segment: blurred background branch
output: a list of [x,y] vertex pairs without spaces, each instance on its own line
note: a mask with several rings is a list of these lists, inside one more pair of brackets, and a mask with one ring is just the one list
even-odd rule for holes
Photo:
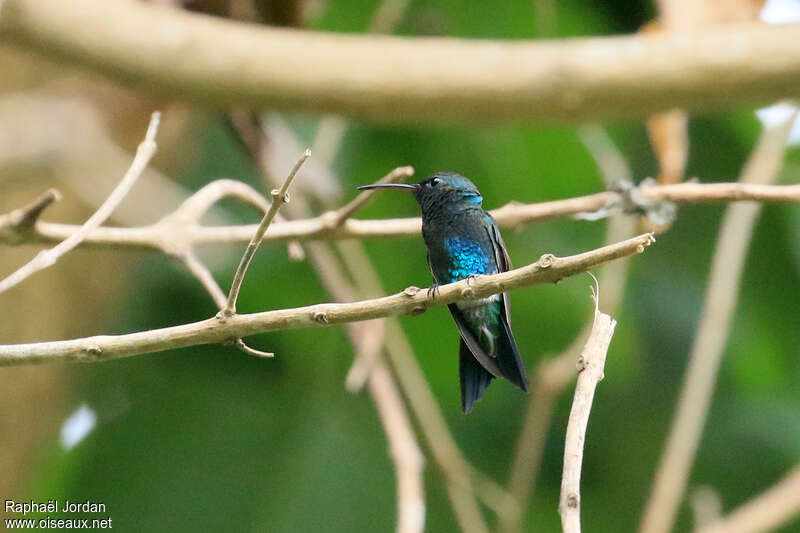
[[[332,35],[260,28],[127,0],[98,3],[93,0],[6,0],[0,26],[3,39],[54,57],[68,59],[145,89],[218,106],[240,106],[338,113],[392,122],[434,123],[596,119],[639,116],[676,107],[694,110],[709,110],[794,96],[800,76],[800,56],[795,45],[798,28],[754,25],[642,37],[617,37],[553,44],[419,40],[380,37]],[[147,31],[156,26],[169,26],[171,33]]]

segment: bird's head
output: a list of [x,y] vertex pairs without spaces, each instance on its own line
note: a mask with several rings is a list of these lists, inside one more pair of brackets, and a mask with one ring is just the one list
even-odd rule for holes
[[372,189],[392,189],[409,191],[413,193],[421,208],[424,216],[436,210],[449,211],[481,206],[483,199],[478,189],[469,179],[455,172],[436,172],[417,184],[376,184],[357,187],[361,190]]

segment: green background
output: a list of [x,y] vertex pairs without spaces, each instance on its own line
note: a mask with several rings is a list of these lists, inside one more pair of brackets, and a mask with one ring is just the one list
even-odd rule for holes
[[[250,339],[253,346],[276,352],[275,360],[258,360],[228,347],[199,347],[93,365],[64,367],[75,383],[67,402],[90,405],[98,414],[98,427],[74,449],[64,452],[54,439],[29,475],[28,496],[38,501],[54,497],[105,502],[118,531],[391,531],[395,522],[394,474],[382,428],[368,395],[347,393],[342,385],[354,353],[342,327],[272,333]],[[591,416],[582,479],[582,512],[585,529],[594,532],[633,531],[638,523],[677,400],[688,352],[694,337],[723,206],[683,206],[674,227],[643,255],[633,259],[624,303],[616,315],[619,322]],[[729,510],[777,481],[800,456],[798,295],[800,290],[800,218],[796,206],[774,205],[764,207],[749,253],[734,325],[688,490],[707,484],[718,492]],[[414,165],[418,178],[437,170],[454,170],[474,179],[490,208],[512,201],[536,202],[602,191],[603,180],[573,127],[548,125],[445,127],[395,127],[353,122],[334,164],[350,199],[357,185],[372,182],[397,165]],[[506,480],[527,397],[505,382],[494,384],[470,416],[460,414],[457,373],[457,333],[445,308],[400,319],[459,446],[471,463],[501,483]],[[480,2],[414,0],[397,33],[519,39],[629,33],[654,16],[649,2],[556,1],[557,24],[538,35],[531,1]],[[210,299],[181,267],[160,255],[130,254],[133,267],[116,316],[97,321],[97,332],[130,332],[206,318],[216,311]],[[562,351],[582,328],[591,313],[588,277],[576,276],[560,284],[523,289],[513,293],[513,316],[519,347],[532,373],[540,359]],[[731,113],[694,116],[690,123],[691,154],[687,174],[708,181],[734,181],[761,129],[750,109]],[[247,312],[330,301],[309,265],[288,261],[284,246],[266,246],[259,252],[244,286],[240,309]],[[173,176],[194,190],[221,176],[236,177],[263,189],[257,174],[214,112],[197,109],[186,148],[202,155]],[[561,219],[503,233],[514,263],[523,266],[546,252],[568,256],[603,244],[605,223]],[[571,386],[560,398],[547,443],[537,490],[525,514],[526,531],[556,531],[564,435],[571,398]],[[366,242],[388,292],[430,283],[421,237]],[[639,180],[658,171],[643,124],[632,122],[605,125]],[[425,473],[428,532],[457,530],[437,464],[428,456]],[[362,32],[377,3],[340,0],[331,3],[316,27],[333,31]],[[373,218],[416,215],[416,203],[400,194],[377,197],[359,216]],[[232,247],[210,251],[227,257],[214,274],[227,288],[241,250]],[[287,116],[303,140],[311,141],[317,116]],[[798,153],[790,151],[780,180],[798,182]],[[677,530],[691,529],[691,510],[683,503]],[[254,212],[228,205],[244,221],[256,220]]]

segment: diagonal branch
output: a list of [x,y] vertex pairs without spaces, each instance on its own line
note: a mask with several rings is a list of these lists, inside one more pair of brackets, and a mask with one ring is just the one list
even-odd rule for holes
[[759,533],[769,531],[779,527],[800,513],[800,466],[796,466],[782,479],[763,493],[737,508],[723,518],[700,528],[697,533]]
[[92,216],[76,231],[70,234],[67,238],[51,249],[39,252],[35,258],[0,282],[0,294],[18,284],[30,276],[53,265],[61,257],[79,245],[90,232],[98,228],[113,212],[134,185],[155,153],[157,147],[155,139],[160,120],[160,112],[153,112],[144,140],[139,146],[135,157],[129,169],[123,177],[121,181],[106,200]]
[[[734,205],[727,209],[721,224],[696,338],[692,346],[677,410],[671,425],[667,442],[658,467],[639,531],[643,533],[666,533],[671,530],[692,468],[713,394],[717,375],[735,313],[741,278],[751,237],[760,211],[760,205]],[[774,180],[780,169],[787,139],[795,119],[796,112],[789,119],[773,128],[765,130],[742,171],[741,182],[762,185]]]
[[580,254],[561,258],[546,254],[535,263],[503,273],[489,275],[442,286],[435,298],[427,296],[427,292],[416,287],[410,287],[394,295],[357,302],[320,304],[304,307],[233,316],[224,320],[213,318],[189,324],[118,336],[98,336],[75,340],[0,346],[0,365],[9,365],[58,361],[100,361],[203,344],[218,343],[269,331],[347,323],[401,314],[419,314],[432,307],[445,305],[462,300],[477,299],[531,285],[559,281],[572,275],[590,270],[610,261],[641,253],[655,241],[653,235],[648,233],[618,243]]
[[311,155],[310,149],[306,149],[289,174],[279,189],[271,191],[272,203],[262,219],[257,230],[251,239],[240,262],[233,279],[226,305],[221,312],[222,316],[230,316],[235,315],[238,296],[247,271],[267,229],[277,214],[281,206],[289,201],[288,190],[294,178],[302,165]]

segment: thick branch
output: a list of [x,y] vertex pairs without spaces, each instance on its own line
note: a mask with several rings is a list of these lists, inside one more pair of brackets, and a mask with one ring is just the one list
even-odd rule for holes
[[1,37],[51,56],[68,59],[149,90],[215,105],[328,112],[394,122],[437,123],[604,119],[627,116],[642,116],[665,109],[718,109],[746,103],[764,102],[797,95],[800,82],[800,50],[797,46],[798,26],[741,25],[693,33],[583,39],[555,42],[514,42],[340,35],[256,27],[131,1],[61,0],[6,0],[0,27]]
[[418,314],[431,307],[445,305],[460,300],[481,298],[529,285],[558,281],[566,277],[592,269],[610,261],[640,253],[654,241],[653,234],[644,234],[628,240],[577,255],[561,258],[546,254],[535,263],[511,271],[441,286],[435,299],[427,296],[427,292],[412,286],[395,295],[352,303],[333,303],[244,315],[238,315],[222,320],[215,318],[183,325],[119,336],[99,336],[76,340],[0,346],[0,365],[8,365],[55,361],[99,361],[196,345],[222,342],[263,332],[352,322],[402,314]]
[[[421,230],[420,218],[406,218],[375,220],[346,219],[341,225],[335,224],[336,211],[310,219],[276,222],[269,227],[262,242],[291,240],[325,240],[381,238],[418,235]],[[800,185],[762,185],[739,183],[682,183],[671,185],[648,185],[636,189],[641,197],[648,202],[670,201],[677,203],[718,203],[744,201],[800,203]],[[606,210],[611,206],[621,206],[623,194],[609,191],[573,198],[530,204],[510,203],[491,212],[501,228],[516,228],[526,223]],[[163,250],[175,239],[174,225],[159,223],[151,226],[132,228],[104,227],[95,229],[86,236],[83,245],[136,247]],[[180,237],[189,240],[185,245],[192,246],[202,244],[241,244],[249,242],[256,230],[257,225],[221,226],[206,227],[189,220]],[[59,242],[78,230],[79,226],[38,221],[26,237],[31,242]],[[15,243],[8,239],[0,231],[0,242]]]

